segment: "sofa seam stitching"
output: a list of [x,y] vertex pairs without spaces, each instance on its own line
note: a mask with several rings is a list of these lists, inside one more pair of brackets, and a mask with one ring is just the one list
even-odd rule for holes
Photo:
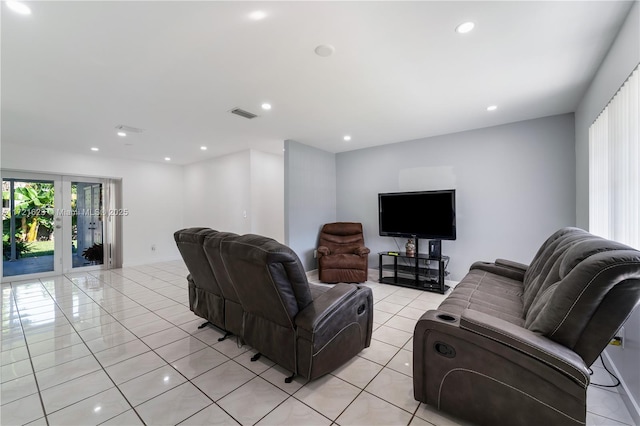
[[486,276],[487,274],[486,270],[483,275],[478,282],[473,290],[470,294],[467,300],[467,305],[466,309],[469,309],[471,304],[471,299],[473,295],[477,292],[480,285]]

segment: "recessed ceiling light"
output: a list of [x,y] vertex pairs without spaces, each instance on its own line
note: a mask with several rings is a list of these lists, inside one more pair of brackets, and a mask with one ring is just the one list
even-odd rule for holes
[[207,147],[205,146],[201,146],[200,149],[204,151],[208,150],[207,149]]
[[316,47],[314,51],[318,55],[322,57],[327,57],[332,55],[335,51],[335,47],[331,45],[327,44],[323,45],[320,45]]
[[496,105],[492,105],[488,107],[487,106],[487,111],[494,111],[498,108],[497,107]]
[[456,27],[456,32],[463,34],[472,31],[475,25],[473,22],[464,22]]
[[253,11],[249,16],[251,19],[256,20],[260,20],[264,19],[267,15],[266,12],[262,11]]
[[92,147],[91,150],[94,151],[99,151],[99,148],[96,147]]
[[271,104],[267,103],[264,103],[261,105],[262,109],[266,110],[270,110],[272,108]]
[[117,135],[120,137],[125,137],[128,135],[124,132],[117,132]]
[[169,157],[165,157],[164,159],[165,161],[169,161],[172,159]]
[[351,136],[349,135],[345,135],[343,139],[346,141],[350,141],[351,140]]
[[7,1],[6,4],[8,8],[17,13],[24,15],[30,15],[31,11],[29,7],[23,3],[22,2],[14,1]]

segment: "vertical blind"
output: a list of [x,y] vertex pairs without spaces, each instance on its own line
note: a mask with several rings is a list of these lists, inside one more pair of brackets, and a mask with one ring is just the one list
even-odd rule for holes
[[640,132],[639,128],[640,114],[640,65],[633,72],[589,129],[589,231],[595,234],[618,241],[636,248],[640,248]]

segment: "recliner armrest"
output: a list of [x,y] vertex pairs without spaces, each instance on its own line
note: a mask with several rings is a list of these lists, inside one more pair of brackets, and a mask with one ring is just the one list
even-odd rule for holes
[[362,257],[367,255],[370,253],[370,249],[366,247],[362,246],[358,247],[354,250],[354,253]]
[[317,344],[322,345],[332,337],[338,331],[357,320],[360,315],[371,315],[372,305],[371,289],[355,285],[340,283],[316,298],[295,317],[295,322],[299,336]]
[[581,357],[570,349],[545,337],[524,328],[487,314],[469,309],[465,309],[460,318],[460,328],[480,335],[506,345],[512,348],[537,359],[561,371],[572,378],[585,389],[589,383],[589,376],[587,367]]
[[330,254],[331,252],[329,248],[325,246],[319,246],[317,249],[318,258],[319,258],[324,255],[325,256]]
[[476,262],[471,265],[470,270],[476,269],[484,271],[509,278],[522,282],[524,279],[524,275],[526,270],[517,269],[503,264],[484,262]]
[[519,262],[511,261],[512,260],[498,258],[494,261],[495,265],[512,269],[525,273],[528,268],[530,266]]

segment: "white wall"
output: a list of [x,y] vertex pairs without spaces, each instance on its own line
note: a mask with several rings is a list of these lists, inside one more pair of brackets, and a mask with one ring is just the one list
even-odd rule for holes
[[[180,258],[173,237],[174,232],[182,227],[183,219],[183,208],[182,167],[173,165],[101,157],[100,154],[88,155],[45,150],[21,146],[9,145],[2,143],[0,164],[2,169],[65,175],[96,176],[122,179],[122,207],[129,209],[129,215],[123,217],[123,265],[128,266]],[[156,245],[156,251],[151,250],[152,245]]]
[[273,238],[280,242],[284,243],[284,156],[252,150],[251,151],[251,232]]
[[184,171],[184,227],[202,226],[228,232],[243,234],[251,232],[251,221],[249,217],[251,200],[250,191],[251,182],[250,173],[250,151],[240,152],[185,166]]
[[279,241],[284,241],[284,190],[283,185],[284,161],[282,156],[250,150],[240,152],[184,166],[184,227],[201,226],[239,234],[254,233],[271,237]]
[[[640,61],[640,4],[636,1],[625,22],[578,107],[575,114],[576,140],[575,144],[576,166],[576,218],[578,226],[588,230],[589,220],[588,171],[588,129]],[[625,324],[626,343],[624,348],[612,347],[607,348],[606,352],[620,375],[623,383],[623,394],[628,407],[636,423],[640,424],[640,370],[638,366],[640,362],[640,308],[637,308]]]
[[335,155],[291,140],[286,140],[285,148],[285,243],[295,251],[307,271],[317,268],[317,262],[312,254],[317,247],[319,232],[323,224],[336,221],[336,170]]
[[[364,227],[366,244],[371,250],[370,265],[375,268],[378,264],[377,252],[393,250],[404,247],[406,240],[379,236],[377,193],[429,189],[443,189],[454,186],[457,191],[457,241],[442,241],[443,254],[450,256],[450,278],[456,280],[463,277],[472,262],[480,260],[491,261],[498,257],[529,263],[542,242],[559,227],[575,225],[575,189],[574,122],[572,113],[499,126],[336,154],[337,183],[337,221],[361,221]],[[421,241],[420,252],[428,252],[426,241]],[[428,206],[417,206],[423,209],[428,221]]]

